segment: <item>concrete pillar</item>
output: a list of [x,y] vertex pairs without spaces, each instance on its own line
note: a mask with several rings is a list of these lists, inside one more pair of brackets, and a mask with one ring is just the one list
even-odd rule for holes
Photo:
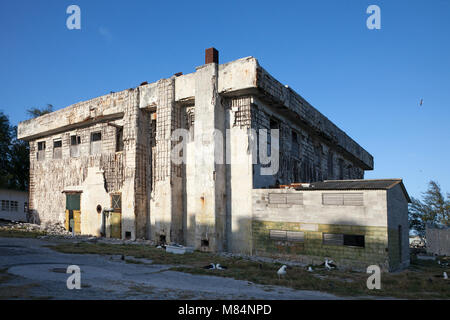
[[224,140],[225,113],[217,91],[218,81],[218,64],[213,62],[197,68],[195,76],[195,122],[194,126],[195,136],[195,190],[191,190],[195,195],[196,218],[195,243],[195,248],[205,251],[222,251],[225,246],[226,193],[226,176]]
[[153,174],[155,178],[155,183],[151,197],[151,207],[150,211],[151,231],[152,239],[159,241],[163,237],[168,242],[184,243],[182,221],[183,214],[182,187],[181,167],[171,162],[171,151],[174,144],[171,140],[171,133],[180,126],[179,109],[175,102],[175,77],[158,81],[158,101],[156,115],[156,163]]

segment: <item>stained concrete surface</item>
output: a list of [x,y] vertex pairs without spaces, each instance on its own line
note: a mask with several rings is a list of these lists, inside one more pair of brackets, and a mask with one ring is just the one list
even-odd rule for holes
[[[106,256],[91,254],[63,254],[46,247],[56,240],[43,240],[24,238],[0,238],[0,269],[5,269],[13,277],[7,281],[0,282],[0,298],[5,299],[158,299],[339,299],[335,295],[320,292],[295,290],[283,287],[257,285],[249,282],[214,276],[194,275],[180,272],[170,271],[171,265],[160,265],[148,264],[152,261],[142,261],[138,264],[125,262],[128,258],[123,260],[118,256]],[[70,275],[64,272],[69,265],[78,265],[81,270],[81,290],[69,290],[65,284]],[[12,287],[28,289],[21,291],[11,290]],[[15,292],[13,297],[8,292]]]

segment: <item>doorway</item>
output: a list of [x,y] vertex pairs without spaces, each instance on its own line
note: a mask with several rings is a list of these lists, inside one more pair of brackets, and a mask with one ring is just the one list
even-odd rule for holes
[[66,199],[65,222],[65,227],[67,231],[72,232],[74,231],[75,234],[81,234],[81,221],[80,198],[80,193],[66,193]]

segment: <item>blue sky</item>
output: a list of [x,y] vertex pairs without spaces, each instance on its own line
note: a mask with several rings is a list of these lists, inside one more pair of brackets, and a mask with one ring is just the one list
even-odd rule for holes
[[[8,115],[13,125],[25,119],[27,108],[52,104],[58,109],[80,101],[136,86],[145,81],[152,82],[178,72],[189,73],[204,62],[204,49],[213,46],[219,50],[221,63],[247,56],[256,56],[262,66],[280,81],[294,89],[374,156],[376,169],[366,173],[366,178],[403,178],[410,195],[417,197],[426,190],[429,179],[436,179],[445,191],[450,192],[450,0],[416,1],[365,1],[361,0],[331,1],[162,1],[38,0],[0,0],[0,109]],[[81,9],[81,30],[67,30],[66,25],[66,7],[76,3]],[[376,3],[381,9],[381,30],[369,30],[366,26],[366,7]],[[423,107],[418,105],[423,98]]]

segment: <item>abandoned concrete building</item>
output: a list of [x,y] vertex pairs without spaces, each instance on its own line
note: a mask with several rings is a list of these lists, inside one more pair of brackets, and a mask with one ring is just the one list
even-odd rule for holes
[[[76,233],[130,239],[142,238],[183,244],[200,250],[216,252],[225,251],[249,254],[289,254],[289,248],[297,248],[290,253],[301,256],[300,242],[306,249],[309,236],[315,241],[337,226],[339,233],[366,236],[363,250],[375,250],[367,255],[367,261],[384,263],[387,269],[394,267],[385,261],[388,246],[388,235],[391,229],[407,248],[408,228],[404,210],[409,198],[405,192],[390,196],[386,185],[372,196],[373,190],[350,192],[349,197],[359,203],[337,208],[344,203],[336,203],[335,210],[322,202],[318,190],[299,191],[294,189],[280,189],[279,185],[337,180],[360,180],[364,178],[364,170],[373,170],[373,157],[346,134],[289,87],[277,82],[252,56],[219,65],[217,50],[211,48],[206,50],[205,63],[190,74],[178,74],[149,84],[145,82],[137,87],[81,102],[40,117],[22,122],[18,125],[18,138],[30,141],[30,173],[29,208],[35,221],[42,223],[60,223]],[[272,175],[260,174],[266,163],[261,162],[253,146],[257,144],[251,130],[279,129],[278,170]],[[189,135],[183,139],[183,163],[171,162],[171,151],[179,141],[172,140],[172,133],[179,128],[187,129]],[[362,261],[361,239],[353,237],[353,259],[342,253],[342,259]],[[314,255],[321,259],[323,255],[339,258],[333,250],[316,249]],[[287,193],[287,198],[270,202],[273,193]],[[390,215],[397,216],[397,226],[387,222]],[[224,143],[217,140],[217,131],[227,137]],[[262,205],[271,213],[261,219]],[[226,153],[230,161],[216,161]],[[371,247],[372,239],[379,242],[375,249]],[[397,259],[396,265],[406,263],[404,258]],[[265,250],[260,247],[272,240]],[[398,209],[388,209],[392,202]],[[355,209],[357,218],[350,219]],[[306,214],[308,203],[312,211]],[[308,228],[303,234],[302,225]],[[345,188],[340,194],[349,193]],[[269,135],[266,143],[272,143]]]

